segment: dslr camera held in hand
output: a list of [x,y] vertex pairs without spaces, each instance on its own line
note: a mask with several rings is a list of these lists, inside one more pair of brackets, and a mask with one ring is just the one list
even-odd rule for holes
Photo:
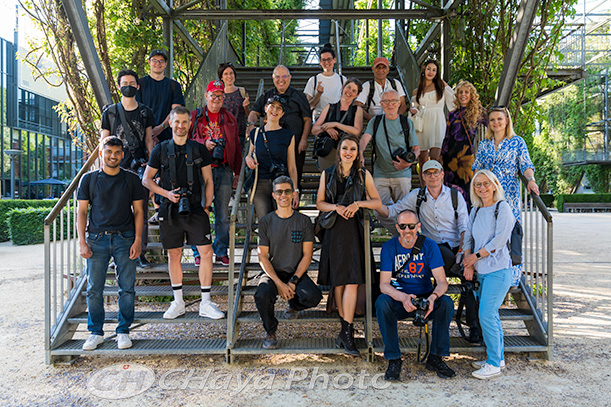
[[281,176],[288,175],[287,167],[283,164],[272,163],[269,172],[273,175],[273,179],[277,178]]
[[142,179],[144,172],[146,168],[146,164],[149,162],[144,158],[133,158],[130,164],[130,169],[134,172]]
[[425,316],[429,306],[429,302],[426,298],[422,297],[411,298],[412,305],[416,306],[416,311],[413,322],[415,326],[421,327],[426,325]]
[[462,260],[464,256],[462,252],[459,252],[456,256],[456,262],[452,265],[448,271],[447,277],[453,277],[460,278],[461,283],[458,287],[462,295],[471,291],[477,291],[479,287],[479,282],[477,279],[477,275],[475,272],[471,281],[466,280],[464,276],[464,268],[462,265]]
[[415,153],[410,150],[411,151],[407,151],[404,147],[400,147],[398,148],[392,152],[392,157],[393,161],[399,161],[395,158],[397,157],[407,162],[408,163],[412,163],[416,161],[416,157]]
[[180,196],[178,204],[178,215],[189,215],[191,212],[189,199],[192,194],[188,187],[180,187],[175,193]]
[[224,160],[225,144],[225,140],[224,138],[220,138],[218,139],[210,139],[216,144],[212,151],[211,156],[211,157],[215,164],[219,164],[223,162]]

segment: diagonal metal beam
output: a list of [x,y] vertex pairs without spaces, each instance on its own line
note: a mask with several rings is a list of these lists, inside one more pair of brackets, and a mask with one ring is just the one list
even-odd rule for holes
[[179,7],[175,8],[174,12],[176,13],[180,13],[187,10],[188,9],[193,6],[203,2],[205,0],[193,0],[186,4]]
[[63,0],[63,5],[65,10],[81,56],[97,102],[101,110],[104,105],[112,103],[112,98],[109,87],[104,75],[100,59],[96,50],[81,1],[73,0]]
[[[175,14],[176,10],[172,10],[166,3],[160,0],[150,0],[154,8],[165,18],[171,18],[173,26],[177,29],[177,33],[186,43],[196,56],[201,60],[203,60],[205,56],[205,52],[199,45],[195,39],[191,36],[186,28],[182,22],[174,19],[171,17]],[[196,3],[200,0],[193,2],[190,3]]]
[[[440,35],[442,26],[440,21],[437,21],[432,24],[424,38],[419,46],[415,49],[414,55],[419,64],[421,63],[424,57],[426,50],[435,39]],[[442,10],[444,19],[448,14],[450,14],[456,10],[465,0],[455,0],[451,2],[449,0]]]
[[519,9],[513,34],[504,60],[503,69],[499,82],[495,97],[495,105],[500,106],[508,106],[510,102],[513,89],[515,85],[522,60],[527,44],[529,36],[539,3],[539,0],[522,0]]

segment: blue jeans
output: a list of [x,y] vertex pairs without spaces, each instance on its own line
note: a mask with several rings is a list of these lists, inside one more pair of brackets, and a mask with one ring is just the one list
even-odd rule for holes
[[[212,171],[214,187],[214,196],[213,200],[215,219],[215,237],[212,246],[214,253],[217,257],[228,256],[230,222],[229,217],[229,204],[233,188],[233,174],[231,170],[227,165],[222,167],[213,167]],[[195,257],[200,257],[196,247],[192,245],[192,249]],[[205,201],[204,191],[202,191],[202,207]]]
[[503,354],[504,350],[504,343],[502,326],[499,315],[499,309],[511,285],[512,277],[512,268],[498,270],[487,274],[478,274],[480,285],[477,295],[480,301],[479,312],[479,319],[488,357],[486,362],[494,366],[499,367],[501,362],[504,358]]
[[92,251],[92,255],[87,261],[88,282],[87,286],[88,330],[94,335],[104,335],[103,326],[105,315],[103,301],[103,292],[110,260],[113,256],[116,266],[116,272],[119,289],[119,298],[118,303],[119,307],[117,333],[129,334],[129,329],[134,319],[136,260],[129,259],[130,249],[135,239],[135,233],[131,231],[109,234],[103,233],[89,233],[86,240]]
[[[387,294],[381,294],[376,301],[376,310],[377,320],[384,344],[384,355],[385,359],[392,360],[401,358],[401,353],[399,343],[397,321],[409,318],[413,318],[415,312],[407,312],[401,302],[395,300]],[[433,323],[430,354],[440,356],[449,356],[450,343],[449,328],[454,312],[454,305],[452,300],[447,295],[443,295],[435,301],[433,310],[427,319],[432,319]]]

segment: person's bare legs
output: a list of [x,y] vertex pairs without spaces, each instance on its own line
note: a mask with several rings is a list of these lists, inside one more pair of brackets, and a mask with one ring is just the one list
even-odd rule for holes
[[441,154],[441,148],[432,148],[429,150],[430,158],[433,160],[439,161],[441,164],[441,158],[440,160]]
[[419,173],[420,184],[422,188],[425,184],[422,176],[422,170],[423,166],[429,158],[429,150],[421,150],[419,156],[418,155],[419,167],[418,169]]
[[358,284],[350,284],[344,286],[342,302],[343,312],[343,317],[346,322],[352,323],[354,318],[357,301]]
[[197,247],[199,254],[200,252],[201,260],[199,267],[199,278],[201,286],[211,286],[212,282],[213,263],[212,262],[213,254],[212,245],[198,245]]
[[173,286],[182,285],[183,275],[182,267],[181,266],[182,248],[177,248],[167,250],[168,254],[168,264],[171,283]]
[[338,286],[334,287],[335,300],[337,308],[337,310],[341,318],[343,319],[343,302],[342,300],[345,286]]

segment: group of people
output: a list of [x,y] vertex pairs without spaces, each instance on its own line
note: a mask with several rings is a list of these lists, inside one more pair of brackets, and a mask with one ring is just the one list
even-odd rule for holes
[[[399,380],[402,365],[396,321],[414,316],[418,304],[425,304],[425,317],[433,320],[432,346],[425,366],[445,379],[456,375],[443,359],[450,351],[449,327],[454,311],[452,300],[446,295],[448,276],[479,280],[479,289],[465,297],[470,342],[486,344],[488,359],[475,363],[474,376],[483,379],[498,376],[503,366],[503,335],[498,310],[511,285],[518,285],[522,266],[512,264],[507,243],[520,216],[518,171],[528,179],[528,191],[539,193],[525,141],[515,134],[507,107],[482,108],[474,85],[462,80],[453,89],[440,78],[439,64],[432,60],[425,62],[409,108],[401,82],[388,78],[390,62],[381,56],[373,61],[374,79],[366,83],[334,73],[335,51],[327,45],[318,54],[323,72],[311,78],[302,92],[290,86],[291,73],[284,65],[275,67],[272,76],[274,86],[259,97],[252,107],[245,88],[236,86],[236,71],[231,63],[220,64],[217,77],[207,85],[204,105],[192,111],[185,108],[180,84],[164,76],[167,54],[157,49],[149,55],[150,75],[140,79],[134,71],[122,70],[116,79],[122,101],[107,108],[102,115],[101,169],[84,175],[78,190],[78,226],[80,250],[88,265],[89,336],[82,349],[91,350],[103,343],[104,312],[102,294],[108,261],[114,259],[119,287],[118,348],[130,348],[129,329],[134,317],[134,286],[136,263],[145,268],[148,197],[155,197],[156,216],[148,221],[159,222],[161,242],[167,254],[174,299],[163,317],[171,320],[184,314],[181,259],[184,242],[192,246],[201,284],[200,316],[219,320],[225,316],[210,299],[213,263],[229,265],[229,203],[243,160],[253,174],[250,195],[258,220],[260,278],[254,299],[266,332],[263,348],[277,348],[275,306],[278,294],[289,303],[284,317],[297,319],[299,311],[319,305],[323,293],[306,273],[313,256],[314,228],[309,218],[298,212],[302,172],[310,133],[316,136],[314,151],[321,174],[317,197],[317,232],[322,244],[317,284],[331,286],[327,308],[338,312],[341,328],[336,343],[350,355],[360,355],[354,340],[354,315],[364,313],[365,256],[364,252],[363,209],[371,209],[393,237],[383,245],[379,273],[373,274],[376,313],[388,361],[387,380]],[[371,142],[373,151],[373,172],[364,168],[364,151]],[[412,166],[418,164],[422,188],[411,190]],[[475,149],[475,135],[480,124],[488,127],[484,138]],[[213,241],[209,217],[213,211],[215,216]]]

